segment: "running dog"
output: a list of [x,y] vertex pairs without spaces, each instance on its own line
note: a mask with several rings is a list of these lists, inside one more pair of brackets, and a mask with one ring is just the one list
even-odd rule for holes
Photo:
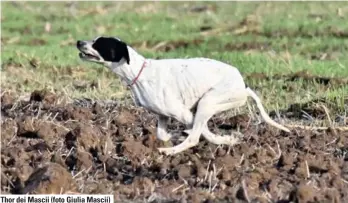
[[[230,109],[239,107],[245,104],[249,95],[254,99],[263,119],[269,124],[289,133],[290,130],[277,123],[270,118],[266,112],[259,98],[254,91],[245,85],[243,78],[238,69],[230,65],[216,60],[205,58],[173,59],[147,59],[120,39],[112,37],[98,37],[93,40],[78,40],[76,46],[79,51],[79,55],[82,60],[93,62],[105,66],[118,75],[130,88],[136,105],[141,106],[158,115],[157,138],[163,141],[169,141],[172,135],[166,131],[166,123],[169,118],[174,118],[186,125],[188,137],[181,143],[172,147],[159,148],[158,150],[168,155],[174,155],[190,148],[198,144],[201,135],[210,142],[215,144],[234,145],[240,141],[236,136],[230,135],[223,136],[214,134],[208,129],[207,122],[213,115]],[[192,109],[197,109],[193,113]]]

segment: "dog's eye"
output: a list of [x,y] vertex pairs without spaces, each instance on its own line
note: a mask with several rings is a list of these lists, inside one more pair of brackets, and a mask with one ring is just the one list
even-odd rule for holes
[[97,40],[98,39],[101,37],[100,36],[96,37],[96,38],[92,40],[92,43],[95,43]]

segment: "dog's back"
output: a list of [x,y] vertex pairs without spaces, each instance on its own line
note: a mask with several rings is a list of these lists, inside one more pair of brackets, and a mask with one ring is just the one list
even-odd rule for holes
[[242,76],[236,68],[225,63],[211,59],[203,58],[190,58],[188,59],[164,59],[152,61],[151,68],[155,68],[153,77],[156,78],[156,88],[161,89],[165,92],[169,93],[173,96],[183,101],[187,106],[191,106],[209,90],[218,86],[225,86],[225,88],[230,88],[243,89],[245,86]]
[[189,58],[187,59],[165,59],[157,60],[156,63],[160,69],[166,69],[165,71],[172,75],[173,77],[176,76],[180,79],[187,77],[187,79],[194,80],[191,82],[196,82],[201,85],[204,84],[211,87],[223,81],[234,83],[234,85],[240,85],[245,87],[243,78],[238,69],[226,63],[212,59],[206,58]]

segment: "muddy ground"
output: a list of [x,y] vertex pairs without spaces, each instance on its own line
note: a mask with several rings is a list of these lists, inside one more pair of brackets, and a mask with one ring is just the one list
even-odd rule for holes
[[[255,121],[247,115],[240,115],[226,119],[216,116],[209,121],[209,127],[214,132],[229,133],[238,128],[244,135],[241,143],[232,147],[209,144],[202,138],[198,146],[175,156],[163,156],[156,149],[164,144],[156,139],[156,121],[155,116],[139,108],[124,106],[116,102],[94,102],[87,99],[64,105],[56,95],[43,91],[34,91],[29,101],[21,101],[6,93],[2,94],[1,103],[1,193],[109,193],[114,194],[115,200],[139,202],[233,202],[348,202],[348,133],[333,130],[313,131],[293,129],[291,133],[284,133],[264,124],[254,125]],[[180,132],[184,127],[175,121],[169,121],[169,130],[180,138],[186,135]],[[172,142],[179,143],[180,139]]]

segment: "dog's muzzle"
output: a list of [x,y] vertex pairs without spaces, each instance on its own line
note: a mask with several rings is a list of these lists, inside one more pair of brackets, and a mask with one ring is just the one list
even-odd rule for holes
[[86,60],[90,59],[97,60],[99,61],[100,59],[99,57],[92,54],[90,53],[92,52],[88,51],[87,42],[79,40],[78,40],[76,44],[76,46],[79,50],[80,51],[79,56],[82,59],[88,59]]

